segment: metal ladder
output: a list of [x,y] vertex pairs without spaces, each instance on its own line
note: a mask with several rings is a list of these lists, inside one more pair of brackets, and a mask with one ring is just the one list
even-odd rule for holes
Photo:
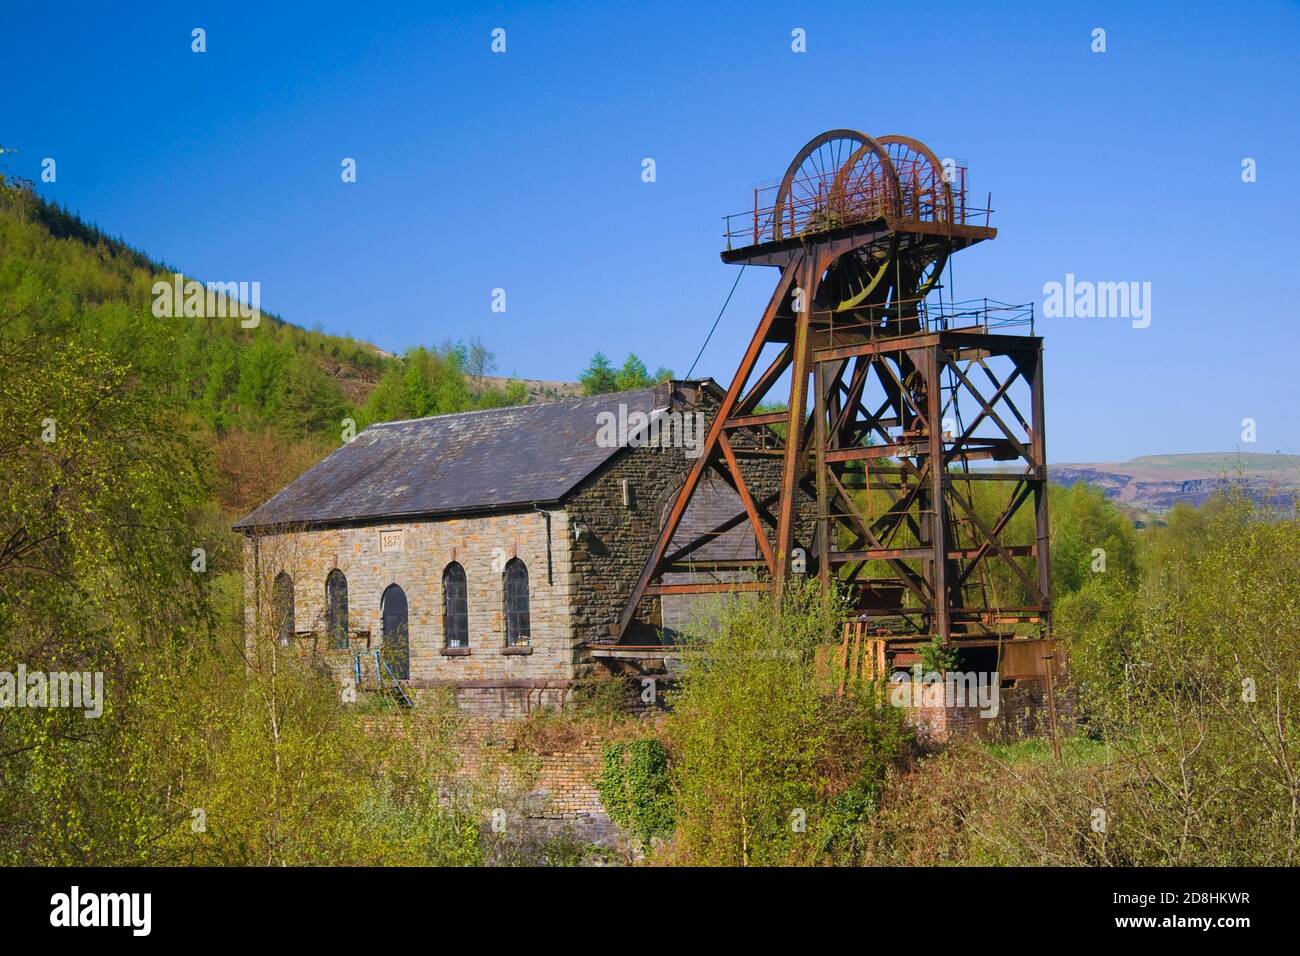
[[[414,707],[414,702],[407,694],[389,664],[383,660],[381,650],[375,649],[368,652],[372,659],[371,668],[376,689],[389,695],[406,707]],[[364,652],[358,652],[354,657],[354,673],[355,685],[359,690],[362,686],[363,670],[362,660]]]

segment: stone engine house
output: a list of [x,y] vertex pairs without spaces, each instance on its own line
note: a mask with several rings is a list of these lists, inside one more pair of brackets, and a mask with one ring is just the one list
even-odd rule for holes
[[[615,641],[617,623],[661,526],[662,518],[694,460],[722,391],[711,381],[667,381],[651,389],[371,425],[236,524],[244,539],[246,629],[250,640],[260,632],[318,650],[341,674],[378,649],[404,690],[451,686],[462,709],[488,716],[515,716],[535,702],[562,702],[569,687],[592,666],[591,646]],[[675,537],[687,538],[741,507],[733,489],[713,478]],[[672,640],[673,624],[689,616],[681,598],[651,613],[640,639],[644,644]],[[741,525],[710,544],[715,555],[753,559],[758,552],[754,535]]]

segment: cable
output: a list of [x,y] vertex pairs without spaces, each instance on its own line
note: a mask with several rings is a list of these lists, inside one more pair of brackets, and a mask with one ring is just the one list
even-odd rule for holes
[[684,378],[689,380],[699,360],[702,356],[730,301],[748,264],[743,262],[741,268],[737,274],[737,278],[726,298],[720,311],[697,355]]

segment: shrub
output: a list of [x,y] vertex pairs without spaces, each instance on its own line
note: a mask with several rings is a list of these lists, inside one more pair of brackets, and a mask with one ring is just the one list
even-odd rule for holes
[[836,639],[843,611],[839,597],[812,582],[791,587],[778,614],[767,596],[730,603],[723,611],[718,634],[695,642],[686,655],[683,678],[666,723],[678,809],[674,851],[682,862],[719,865],[784,864],[799,862],[833,862],[845,849],[845,835],[873,811],[887,767],[902,752],[905,739],[898,711],[880,706],[873,687],[854,687],[838,698],[815,666],[815,649]]

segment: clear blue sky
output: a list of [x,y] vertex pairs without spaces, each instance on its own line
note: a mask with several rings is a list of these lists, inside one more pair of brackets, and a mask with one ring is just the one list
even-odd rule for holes
[[[365,338],[389,350],[477,335],[496,353],[502,374],[573,379],[596,349],[686,371],[736,274],[719,260],[721,215],[747,208],[753,183],[778,176],[804,141],[827,127],[908,133],[969,164],[973,193],[992,191],[1000,237],[956,257],[956,296],[1043,302],[1042,286],[1071,272],[1083,280],[1152,282],[1152,326],[1138,330],[1122,319],[1046,320],[1050,460],[1117,460],[1140,454],[1235,449],[1244,416],[1257,419],[1259,442],[1242,450],[1300,452],[1296,270],[1300,213],[1300,6],[1294,3],[703,3],[450,5],[443,3],[100,3],[8,4],[0,31],[0,143],[22,150],[10,167],[36,179],[44,156],[57,159],[58,181],[39,190],[149,253],[203,279],[261,281],[263,306],[292,322]],[[750,268],[697,371],[728,382],[777,274]],[[358,183],[340,182],[342,157],[357,159]],[[507,54],[490,52],[492,28],[507,29]],[[506,288],[508,313],[490,311],[492,288]],[[190,52],[192,28],[207,30],[207,53]],[[1107,30],[1107,53],[1090,51],[1092,28]],[[1258,182],[1241,182],[1242,158],[1257,160]],[[656,159],[657,183],[641,182],[642,158]],[[793,28],[806,29],[807,53],[790,51]]]

